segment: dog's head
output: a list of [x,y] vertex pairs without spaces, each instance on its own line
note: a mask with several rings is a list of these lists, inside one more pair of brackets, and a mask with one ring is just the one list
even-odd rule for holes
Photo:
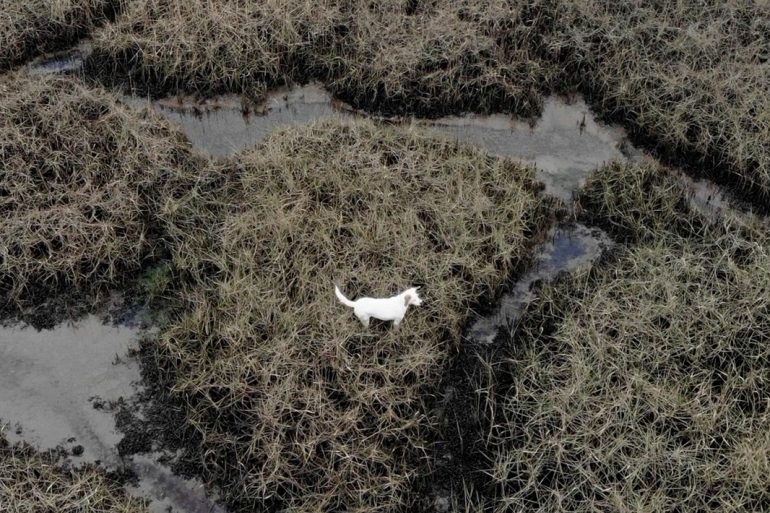
[[422,304],[422,300],[419,296],[417,291],[420,287],[412,287],[414,288],[407,289],[404,294],[404,300],[405,306],[411,306],[409,305],[419,306]]

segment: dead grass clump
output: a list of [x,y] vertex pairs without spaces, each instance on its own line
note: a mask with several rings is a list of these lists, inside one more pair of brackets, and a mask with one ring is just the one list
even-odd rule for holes
[[339,12],[330,2],[244,2],[233,0],[214,2],[206,0],[179,1],[153,0],[137,0],[129,3],[117,21],[94,35],[93,53],[86,63],[89,72],[108,82],[128,80],[130,86],[158,94],[183,91],[208,95],[225,92],[243,92],[255,98],[261,97],[267,85],[283,84],[292,77],[308,77],[313,65],[309,61],[310,55],[332,44],[334,27],[338,24]]
[[[770,238],[765,228],[735,218],[699,219],[702,226],[687,234],[684,221],[669,231],[663,226],[677,215],[698,218],[660,170],[661,178],[652,178],[649,164],[604,170],[588,188],[592,206],[607,201],[600,216],[618,232],[627,229],[634,244],[621,248],[610,262],[555,285],[545,286],[512,335],[508,363],[500,368],[490,404],[487,437],[490,460],[485,472],[493,479],[482,493],[490,510],[657,511],[676,509],[691,511],[725,510],[739,512],[764,510],[770,500],[770,446],[767,442],[767,424],[770,418]],[[657,234],[648,233],[645,224],[652,224]]]
[[42,292],[84,286],[95,289],[120,277],[123,272],[136,269],[158,249],[158,234],[152,214],[166,184],[193,168],[187,142],[160,117],[150,113],[138,114],[118,103],[114,96],[101,89],[89,89],[72,78],[13,78],[0,82],[0,158],[2,166],[0,173],[0,280],[6,296],[2,299],[22,301]]
[[[532,170],[408,130],[379,127],[368,121],[348,124],[326,123],[284,130],[270,136],[260,147],[242,153],[224,164],[241,183],[229,215],[208,229],[216,236],[217,254],[209,255],[210,275],[186,292],[186,307],[163,333],[159,342],[160,360],[173,377],[173,391],[188,407],[188,422],[201,434],[203,462],[209,477],[223,487],[228,502],[247,511],[285,507],[293,511],[393,511],[406,506],[414,498],[407,495],[432,425],[423,403],[437,384],[469,309],[481,296],[495,291],[527,253],[533,238],[550,223],[549,201],[540,197]],[[335,282],[351,297],[392,295],[410,284],[424,284],[425,305],[409,311],[400,331],[377,323],[367,331],[333,295]],[[208,235],[200,239],[204,247],[211,247]]]
[[119,8],[122,0],[33,0],[29,1],[9,0],[0,0],[0,71],[5,70],[30,58],[75,42],[79,38],[87,34],[91,29],[112,17]]
[[770,191],[770,94],[768,51],[770,43],[770,11],[760,2],[707,2],[524,0],[512,2],[471,0],[418,2],[407,0],[332,2],[237,2],[139,0],[132,3],[116,23],[97,34],[89,67],[108,82],[117,75],[131,85],[161,93],[182,91],[203,93],[231,91],[260,96],[266,86],[289,81],[321,80],[336,95],[358,107],[390,114],[439,115],[450,111],[507,112],[533,116],[539,112],[543,93],[583,91],[600,113],[631,126],[637,136],[678,161],[691,163],[739,188],[759,206],[766,206]]
[[92,468],[86,468],[78,470],[67,470],[57,465],[55,456],[47,454],[38,454],[28,445],[10,445],[0,433],[0,505],[3,512],[10,513],[38,513],[45,512],[68,513],[143,513],[147,511],[144,501],[126,495],[121,486],[107,479],[102,471]]
[[339,43],[342,58],[323,66],[336,71],[325,80],[331,91],[356,106],[397,114],[414,114],[433,117],[448,112],[511,112],[526,116],[536,116],[542,108],[542,93],[550,91],[559,69],[539,59],[537,50],[544,36],[550,29],[550,20],[538,14],[540,9],[527,2],[459,2],[448,0],[425,2],[392,0],[385,2],[355,2],[346,19],[346,32]]
[[641,240],[658,240],[663,233],[670,232],[688,236],[703,230],[706,220],[691,208],[685,185],[652,158],[646,158],[640,163],[628,163],[612,162],[602,167],[589,177],[579,196],[581,213],[589,224],[603,227],[619,242],[637,242]]
[[88,67],[106,81],[117,75],[138,87],[148,87],[155,93],[182,91],[203,93],[234,91],[259,96],[267,85],[292,81],[322,80],[336,94],[357,106],[388,113],[434,115],[448,111],[508,111],[532,116],[541,109],[541,90],[549,88],[556,69],[536,59],[533,51],[551,22],[525,11],[527,2],[509,4],[500,2],[414,2],[398,0],[383,2],[273,2],[263,3],[141,0],[132,2],[116,23],[97,34]]
[[561,22],[563,41],[554,41],[552,51],[571,68],[572,81],[590,95],[599,111],[632,126],[637,133],[649,139],[666,154],[718,173],[765,206],[770,195],[770,93],[768,51],[770,44],[770,12],[762,2],[619,2],[596,0],[565,2],[557,19]]
[[704,214],[694,208],[691,196],[694,192],[688,189],[684,182],[667,168],[650,157],[636,164],[612,162],[600,168],[590,177],[579,195],[580,215],[586,223],[602,227],[617,241],[631,243],[646,241],[657,241],[666,236],[675,235],[679,237],[705,239],[721,236],[729,232],[738,240],[753,240],[764,236],[755,219],[750,220],[735,212],[724,211],[719,215],[721,222],[715,223],[713,217]]

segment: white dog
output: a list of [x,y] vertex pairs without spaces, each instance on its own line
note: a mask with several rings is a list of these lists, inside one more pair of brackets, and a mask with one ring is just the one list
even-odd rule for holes
[[365,327],[369,327],[369,322],[371,317],[385,321],[393,321],[394,327],[398,327],[404,316],[408,307],[412,305],[418,306],[422,304],[422,300],[419,297],[417,291],[420,287],[412,287],[395,296],[387,298],[376,298],[364,297],[360,298],[355,301],[350,300],[344,296],[335,284],[335,293],[340,302],[349,307],[353,308],[355,314]]

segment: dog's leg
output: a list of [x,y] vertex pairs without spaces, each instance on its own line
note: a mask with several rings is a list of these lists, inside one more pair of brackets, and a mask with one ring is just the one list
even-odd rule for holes
[[394,329],[398,329],[400,325],[403,318],[398,318],[400,319],[395,319],[393,322],[393,327]]
[[370,317],[365,315],[363,316],[358,317],[360,321],[363,325],[364,327],[368,328],[369,326],[370,321]]

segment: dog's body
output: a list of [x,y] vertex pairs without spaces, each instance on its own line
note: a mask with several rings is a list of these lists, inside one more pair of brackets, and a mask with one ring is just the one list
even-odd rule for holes
[[340,302],[349,307],[353,308],[356,316],[366,328],[369,326],[370,317],[385,321],[393,321],[394,327],[398,327],[410,305],[420,306],[422,302],[417,293],[418,287],[412,287],[395,296],[387,298],[376,298],[364,297],[360,298],[355,301],[350,300],[344,296],[337,286],[335,286],[335,293]]

